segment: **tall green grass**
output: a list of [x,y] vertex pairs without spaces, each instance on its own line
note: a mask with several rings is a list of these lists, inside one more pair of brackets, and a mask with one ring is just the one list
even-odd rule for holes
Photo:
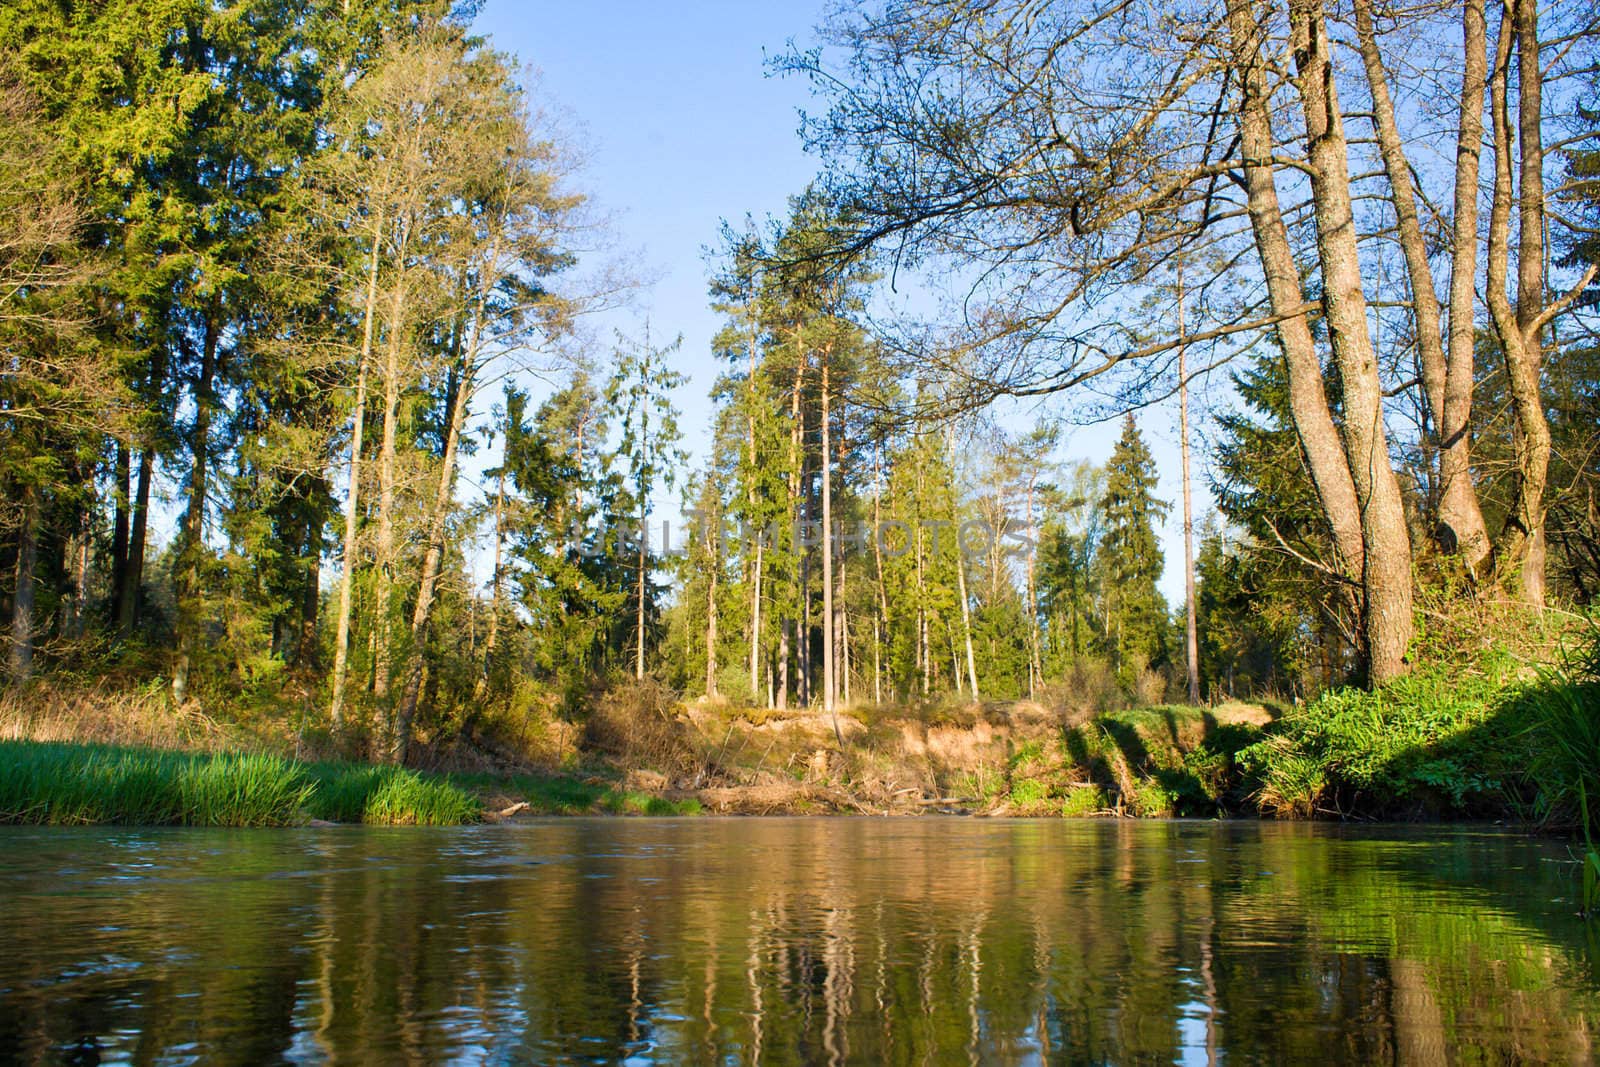
[[313,819],[393,825],[446,825],[474,821],[482,814],[479,803],[469,794],[446,781],[398,768],[340,764],[303,764],[264,754],[202,754],[65,743],[0,742],[0,822],[57,825],[117,824],[258,827],[294,825]]

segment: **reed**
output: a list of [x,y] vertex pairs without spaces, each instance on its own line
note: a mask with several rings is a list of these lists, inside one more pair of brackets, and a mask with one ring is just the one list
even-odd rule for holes
[[0,743],[0,822],[56,825],[119,824],[230,827],[264,827],[302,824],[312,819],[392,825],[444,825],[475,821],[482,812],[477,799],[447,781],[398,768],[340,764],[305,764],[269,755],[244,753],[192,753],[69,743],[4,741]]

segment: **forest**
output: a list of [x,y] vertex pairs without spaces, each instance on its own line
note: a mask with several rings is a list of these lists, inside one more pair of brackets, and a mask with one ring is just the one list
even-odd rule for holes
[[[4,738],[250,750],[458,772],[656,771],[659,790],[727,781],[763,746],[762,725],[816,712],[826,734],[787,768],[842,789],[870,777],[844,754],[886,721],[969,726],[1030,715],[1049,725],[981,764],[912,784],[931,801],[1008,796],[1012,810],[1173,812],[1195,802],[1312,815],[1364,795],[1466,814],[1503,806],[1588,819],[1583,781],[1600,782],[1593,644],[1600,579],[1600,30],[1590,6],[1456,0],[1408,8],[1364,0],[1004,3],[940,0],[847,4],[768,65],[814,91],[799,131],[819,170],[780,218],[750,219],[733,203],[709,247],[707,300],[719,316],[710,450],[690,461],[679,409],[691,359],[680,341],[589,328],[638,286],[604,255],[604,219],[584,189],[579,151],[525,86],[520,61],[474,32],[471,0],[115,0],[93,5],[10,0],[0,9],[0,595],[8,642]],[[1536,692],[1555,693],[1575,749],[1541,748],[1558,785],[1528,791],[1502,763]],[[1111,743],[1166,706],[1176,763]],[[1177,421],[1184,492],[1164,497],[1149,432]],[[1071,457],[1067,438],[1086,423],[1119,428],[1104,464]],[[1391,716],[1387,740],[1351,741],[1352,708]],[[1159,588],[1168,553],[1184,556],[1185,597],[1170,603]],[[1085,771],[1058,784],[1042,768],[1053,760]],[[1158,537],[1169,514],[1181,519],[1182,544]]]

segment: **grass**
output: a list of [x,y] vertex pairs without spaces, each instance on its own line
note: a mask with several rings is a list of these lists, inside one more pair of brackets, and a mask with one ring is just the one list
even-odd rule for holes
[[581,778],[564,775],[519,775],[503,778],[486,775],[457,775],[454,781],[487,791],[507,792],[527,803],[530,814],[559,815],[614,814],[664,816],[696,815],[702,812],[702,805],[693,798],[673,799],[626,787],[602,778]]
[[190,753],[69,743],[0,741],[0,823],[67,825],[109,824],[266,827],[302,824],[311,819],[391,825],[451,825],[478,820],[482,808],[474,797],[447,781],[398,768],[342,764],[305,764],[268,755]]

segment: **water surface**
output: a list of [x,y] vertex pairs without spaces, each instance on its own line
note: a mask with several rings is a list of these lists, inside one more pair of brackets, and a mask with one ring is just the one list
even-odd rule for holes
[[687,1063],[1588,1062],[1600,1013],[1600,979],[1573,908],[1565,846],[1487,830],[1336,827],[1258,823],[703,818],[679,820],[573,819],[462,829],[240,831],[0,829],[0,1056],[28,1062],[582,1062]]

